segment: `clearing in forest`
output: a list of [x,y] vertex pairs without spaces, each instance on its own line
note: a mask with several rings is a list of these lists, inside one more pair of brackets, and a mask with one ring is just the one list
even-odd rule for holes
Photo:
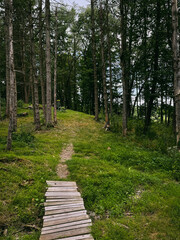
[[[138,239],[149,240],[153,239],[166,240],[178,240],[180,235],[179,227],[180,217],[179,211],[180,207],[180,189],[173,159],[180,157],[172,151],[164,154],[158,150],[157,139],[151,140],[135,136],[133,129],[125,139],[121,134],[103,130],[103,122],[95,122],[92,116],[74,111],[58,112],[58,124],[52,129],[43,129],[37,132],[33,132],[33,119],[32,110],[28,110],[29,116],[18,119],[18,132],[13,135],[13,147],[11,152],[4,152],[7,134],[8,120],[3,120],[0,124],[1,133],[0,140],[0,169],[1,179],[0,220],[1,232],[0,239],[39,240],[41,226],[44,213],[44,197],[46,190],[46,179],[57,181],[63,180],[62,175],[57,176],[57,167],[60,162],[59,153],[63,154],[63,149],[69,146],[72,154],[70,161],[66,161],[69,173],[66,180],[76,182],[93,223],[92,230],[93,238],[97,240],[131,240]],[[18,113],[24,111],[19,108]]]

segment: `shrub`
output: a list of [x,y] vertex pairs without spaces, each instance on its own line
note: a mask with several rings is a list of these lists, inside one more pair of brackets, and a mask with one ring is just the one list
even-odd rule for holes
[[22,108],[24,104],[23,100],[18,100],[17,105],[19,108]]
[[14,132],[16,133],[13,133],[12,138],[13,140],[24,143],[28,144],[33,143],[35,139],[34,134],[33,136],[31,132],[27,132],[23,131],[19,133]]

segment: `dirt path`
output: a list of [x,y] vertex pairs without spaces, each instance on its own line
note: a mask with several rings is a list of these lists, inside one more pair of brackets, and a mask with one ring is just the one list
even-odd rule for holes
[[73,144],[72,143],[68,145],[67,146],[67,147],[63,149],[61,154],[60,155],[60,162],[57,167],[57,175],[62,179],[66,179],[69,174],[68,167],[67,169],[66,161],[70,160],[71,159],[74,152],[73,148]]

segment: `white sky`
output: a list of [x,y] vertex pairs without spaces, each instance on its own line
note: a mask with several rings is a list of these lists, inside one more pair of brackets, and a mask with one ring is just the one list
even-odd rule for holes
[[83,7],[87,7],[88,4],[90,4],[90,0],[63,0],[63,2],[68,4],[69,5],[73,5],[74,2],[76,4]]

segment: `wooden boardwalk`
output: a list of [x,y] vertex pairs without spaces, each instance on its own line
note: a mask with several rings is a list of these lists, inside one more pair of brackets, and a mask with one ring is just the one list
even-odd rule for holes
[[43,227],[41,233],[40,240],[49,240],[56,239],[61,240],[59,239],[68,240],[94,240],[90,233],[92,224],[90,219],[85,209],[83,201],[80,194],[77,190],[77,186],[75,182],[59,181],[47,181],[48,188],[46,194],[45,193],[46,198],[45,207],[45,215],[43,218]]

